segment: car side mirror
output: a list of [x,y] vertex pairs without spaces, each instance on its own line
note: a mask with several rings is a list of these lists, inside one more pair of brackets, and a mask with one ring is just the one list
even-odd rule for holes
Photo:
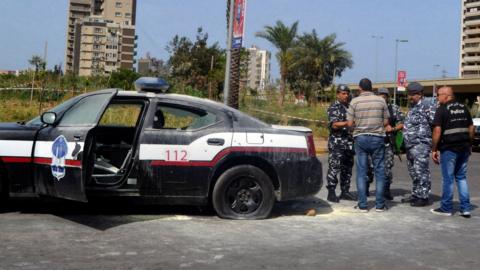
[[55,112],[46,112],[41,115],[41,119],[42,123],[49,125],[53,125],[54,124],[57,117],[57,116]]

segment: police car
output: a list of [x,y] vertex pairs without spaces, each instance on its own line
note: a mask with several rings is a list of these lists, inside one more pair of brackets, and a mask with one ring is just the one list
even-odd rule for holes
[[73,98],[26,123],[0,123],[0,189],[2,196],[19,197],[37,197],[48,196],[83,202],[97,196],[128,196],[140,198],[155,204],[204,205],[211,203],[220,217],[235,219],[260,219],[268,217],[275,202],[298,198],[316,194],[322,186],[322,166],[316,155],[311,130],[303,127],[272,126],[222,104],[207,100],[184,95],[157,93],[166,87],[164,81],[154,78],[140,78],[136,84],[140,91],[125,91],[110,89],[87,93]]

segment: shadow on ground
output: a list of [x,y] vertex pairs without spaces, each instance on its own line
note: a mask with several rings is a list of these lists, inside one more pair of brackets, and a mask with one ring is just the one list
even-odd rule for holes
[[305,215],[309,212],[313,215],[312,209],[316,215],[328,214],[334,212],[329,203],[317,197],[308,197],[310,198],[281,202],[277,202],[272,212],[272,217],[276,217],[287,216]]
[[[49,214],[102,231],[115,227],[131,223],[165,219],[176,219],[181,220],[184,216],[200,218],[217,218],[216,214],[212,207],[155,205],[146,205],[143,203],[124,198],[120,198],[84,203],[53,199],[32,199],[10,200],[4,203],[0,204],[0,214],[5,213],[18,212],[24,214]],[[276,203],[272,212],[271,218],[284,216],[305,215],[308,210],[314,209],[317,214],[327,214],[333,211],[328,203],[315,197],[311,197],[306,199],[283,202]]]

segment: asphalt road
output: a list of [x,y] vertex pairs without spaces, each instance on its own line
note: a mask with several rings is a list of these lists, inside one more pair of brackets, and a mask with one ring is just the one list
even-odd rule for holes
[[[133,205],[127,202],[116,202],[106,206],[102,204],[89,205],[66,203],[17,202],[2,206],[0,212],[0,269],[339,269],[477,269],[480,264],[480,212],[475,209],[472,218],[466,219],[459,216],[445,217],[432,215],[428,209],[438,206],[441,186],[440,172],[437,166],[432,165],[433,179],[432,206],[415,208],[400,203],[400,199],[410,193],[410,183],[405,162],[401,163],[396,158],[393,189],[395,198],[387,212],[358,213],[353,208],[356,202],[344,201],[337,204],[327,203],[325,188],[315,197],[297,201],[277,203],[272,218],[258,221],[240,221],[222,220],[210,212],[193,207],[166,207]],[[471,200],[475,208],[480,204],[479,164],[480,153],[474,153],[470,160],[469,177]],[[317,216],[304,216],[308,209],[316,209]],[[370,207],[374,205],[374,197],[369,197]],[[321,159],[325,162],[326,156],[322,154]]]

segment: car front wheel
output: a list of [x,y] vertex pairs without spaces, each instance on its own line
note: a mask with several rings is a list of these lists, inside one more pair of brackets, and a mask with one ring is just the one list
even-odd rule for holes
[[219,178],[214,187],[212,200],[214,208],[220,218],[237,219],[263,219],[268,217],[274,205],[275,200],[274,193],[274,189],[271,180],[265,172],[255,166],[247,165],[240,165],[231,168],[224,172]]

